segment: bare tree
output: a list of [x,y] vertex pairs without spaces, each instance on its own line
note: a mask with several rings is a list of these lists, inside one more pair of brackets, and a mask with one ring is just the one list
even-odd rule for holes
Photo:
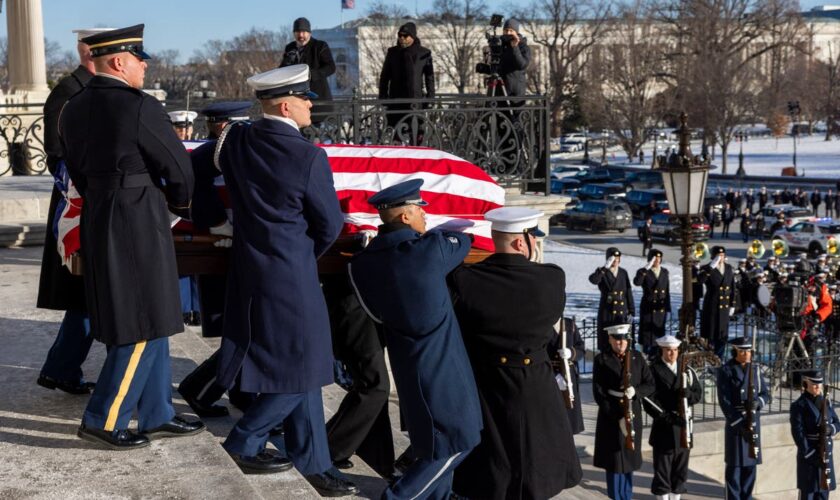
[[436,65],[449,79],[457,89],[458,93],[462,94],[466,92],[468,88],[475,87],[480,81],[475,71],[475,65],[479,60],[484,41],[482,25],[486,15],[486,5],[483,0],[435,0],[432,11],[425,16],[426,20],[436,24],[444,40],[438,46],[444,48],[435,54]]

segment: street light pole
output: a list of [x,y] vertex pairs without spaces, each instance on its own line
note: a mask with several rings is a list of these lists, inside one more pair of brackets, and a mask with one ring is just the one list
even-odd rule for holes
[[741,131],[736,133],[736,138],[740,141],[740,145],[738,159],[738,169],[735,176],[741,177],[745,176],[744,164],[743,145],[745,136],[745,132]]
[[584,150],[583,163],[584,165],[588,165],[590,157],[589,156],[589,146],[588,127],[584,129]]
[[601,165],[603,166],[607,164],[607,158],[606,160],[607,150],[607,130],[605,129],[603,130],[602,131],[602,154]]
[[793,158],[794,176],[798,176],[797,161],[797,138],[799,130],[798,123],[801,110],[800,105],[798,100],[788,101],[788,110],[791,117],[792,126],[791,129],[793,141]]

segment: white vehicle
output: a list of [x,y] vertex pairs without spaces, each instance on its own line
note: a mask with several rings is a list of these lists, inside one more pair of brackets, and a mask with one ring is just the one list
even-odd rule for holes
[[572,139],[571,139],[561,141],[560,152],[563,153],[569,153],[576,152],[580,151],[584,149],[584,142]]
[[551,172],[551,178],[558,179],[569,177],[573,176],[584,169],[584,167],[580,165],[560,165],[553,168]]
[[777,230],[773,235],[773,239],[782,239],[786,241],[791,249],[806,250],[812,257],[826,252],[829,238],[834,238],[840,240],[840,222],[835,222],[830,219],[817,219],[813,220],[794,223],[793,225]]
[[788,204],[768,204],[759,212],[764,216],[766,226],[770,226],[776,219],[779,212],[783,213],[786,228],[800,222],[813,221],[813,214],[809,209]]

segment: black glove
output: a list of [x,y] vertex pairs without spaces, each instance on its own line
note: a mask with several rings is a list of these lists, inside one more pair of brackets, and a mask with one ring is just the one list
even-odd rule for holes
[[751,441],[754,433],[750,430],[746,422],[744,422],[740,427],[740,431],[741,435],[747,442]]
[[759,400],[758,399],[754,399],[751,404],[752,408],[753,411],[757,411],[759,408],[761,404]]

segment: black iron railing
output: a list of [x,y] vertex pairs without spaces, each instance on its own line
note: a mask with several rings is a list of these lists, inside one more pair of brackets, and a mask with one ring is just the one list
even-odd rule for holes
[[44,145],[42,104],[12,105],[0,104],[0,175],[11,173],[15,175],[43,174],[47,170]]

